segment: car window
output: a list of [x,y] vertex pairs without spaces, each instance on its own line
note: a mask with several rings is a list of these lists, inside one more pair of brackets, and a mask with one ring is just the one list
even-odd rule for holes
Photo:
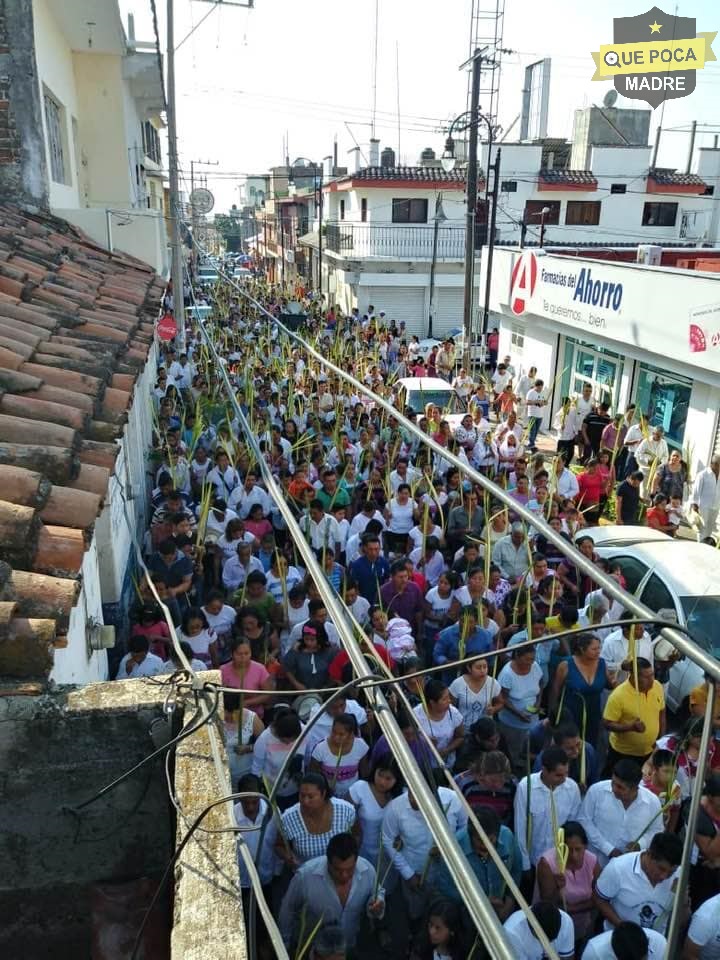
[[720,655],[720,638],[718,638],[717,626],[720,621],[720,596],[703,596],[701,597],[681,597],[680,601],[686,618],[686,625],[693,639],[701,648],[717,657]]
[[664,609],[675,610],[675,604],[671,592],[657,574],[652,574],[643,589],[640,598],[642,602],[655,612]]
[[455,391],[450,389],[444,390],[416,390],[408,391],[406,403],[418,413],[423,414],[427,404],[432,404],[440,409],[442,415],[464,412],[463,405]]
[[640,583],[649,569],[647,565],[634,557],[619,555],[611,558],[611,565],[619,564],[626,582],[625,588],[628,592],[635,593]]

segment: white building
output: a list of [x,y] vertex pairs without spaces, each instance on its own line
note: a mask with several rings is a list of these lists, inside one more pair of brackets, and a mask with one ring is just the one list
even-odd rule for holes
[[710,272],[598,260],[588,256],[544,255],[528,250],[498,248],[495,252],[492,271],[490,324],[500,329],[500,355],[510,354],[517,368],[535,366],[551,392],[547,421],[565,396],[579,392],[586,381],[592,385],[595,398],[609,401],[613,412],[622,411],[632,402],[650,415],[650,422],[662,426],[669,445],[687,453],[694,471],[708,463],[711,455],[720,450],[720,275]]
[[[587,244],[612,246],[642,243],[665,244],[715,242],[719,239],[720,185],[720,149],[698,149],[695,172],[687,173],[651,167],[651,146],[593,146],[589,148],[590,169],[571,169],[560,164],[568,157],[569,144],[559,141],[540,143],[500,144],[501,156],[496,238],[501,242],[520,243],[523,219],[527,225],[526,246],[538,245],[543,222],[545,245]],[[498,147],[493,147],[492,160],[496,159]],[[485,147],[484,162],[487,170],[487,151]]]
[[465,229],[464,171],[446,172],[439,166],[390,167],[375,165],[336,179],[325,186],[323,256],[324,286],[331,300],[346,311],[357,306],[362,314],[372,303],[378,312],[383,309],[390,320],[406,322],[408,332],[423,337],[430,335],[430,316],[434,337],[462,326],[463,310]]
[[33,0],[34,46],[42,128],[46,154],[50,206],[56,214],[82,227],[97,243],[138,256],[163,273],[167,266],[167,238],[163,212],[162,163],[158,131],[163,125],[160,114],[164,106],[161,76],[154,44],[135,42],[131,20],[128,39],[123,28],[117,0],[88,5],[77,0]]

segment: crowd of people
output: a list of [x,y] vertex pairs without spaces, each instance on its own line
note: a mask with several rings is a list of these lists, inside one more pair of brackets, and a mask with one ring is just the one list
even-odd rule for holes
[[[472,871],[521,958],[546,955],[514,892],[517,884],[559,957],[660,958],[674,901],[685,829],[696,834],[688,904],[683,903],[683,958],[714,957],[720,943],[720,746],[712,738],[705,783],[695,781],[708,683],[693,691],[690,718],[667,717],[662,684],[673,656],[643,625],[614,626],[630,616],[551,542],[374,404],[371,397],[324,370],[308,351],[222,285],[213,294],[214,319],[207,326],[261,451],[343,611],[343,624],[334,623],[277,505],[270,496],[197,326],[190,322],[182,355],[170,344],[163,356],[152,398],[157,411],[152,518],[146,544],[149,578],[171,613],[181,645],[194,669],[219,668],[225,695],[226,740],[234,788],[247,794],[235,811],[290,954],[329,959],[386,955],[432,960],[487,957],[457,887],[360,685],[329,700],[327,694],[355,676],[340,633],[353,631],[374,673],[397,678],[388,696],[396,721]],[[447,341],[421,359],[418,341],[375,307],[346,316],[301,290],[304,338],[380,396],[397,404],[396,380],[420,368],[449,380],[468,401],[468,414],[453,432],[437,406],[400,411],[454,455],[487,475],[623,586],[622,570],[598,557],[583,528],[616,511],[619,524],[643,521],[668,531],[702,513],[697,530],[715,529],[700,477],[690,489],[683,461],[633,408],[615,418],[589,388],[563,402],[555,418],[558,454],[536,450],[548,392],[534,367],[519,377],[509,356],[472,378]],[[178,666],[167,624],[144,580],[118,679],[174,671]],[[247,287],[278,318],[288,305],[280,290],[256,280]],[[697,823],[686,824],[692,791],[704,794]],[[475,816],[448,785],[448,771]]]

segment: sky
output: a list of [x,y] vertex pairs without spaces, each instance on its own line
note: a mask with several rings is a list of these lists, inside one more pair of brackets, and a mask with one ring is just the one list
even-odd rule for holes
[[[466,109],[467,73],[458,69],[469,55],[472,0],[256,0],[252,10],[198,0],[174,0],[175,24],[178,148],[183,177],[189,183],[190,160],[215,162],[219,166],[199,166],[216,198],[216,212],[238,202],[238,185],[244,175],[264,172],[270,167],[302,156],[317,161],[331,153],[337,137],[340,165],[348,163],[348,152],[357,142],[367,158],[373,99],[373,71],[376,4],[378,8],[376,106],[376,132],[381,147],[392,146],[402,163],[415,164],[423,147],[430,146],[441,155],[447,123]],[[505,0],[502,46],[514,52],[503,55],[498,118],[510,142],[518,137],[521,92],[526,65],[545,56],[552,59],[548,136],[571,137],[574,109],[602,101],[612,82],[591,82],[594,66],[589,52],[612,40],[613,18],[643,14],[652,4],[615,0],[600,3],[523,0]],[[692,120],[719,126],[716,106],[720,95],[720,60],[698,72],[696,90],[691,96],[668,102],[653,112],[650,129],[687,127]],[[677,15],[696,17],[698,31],[720,30],[720,4],[715,0],[679,0]],[[685,169],[689,138],[688,131],[663,131],[658,164]],[[132,11],[138,40],[154,38],[149,0],[119,0],[124,15]],[[166,0],[156,0],[162,49],[166,46]],[[712,146],[713,131],[699,133],[696,146]],[[618,98],[617,107],[647,107],[646,103]],[[494,0],[479,0],[478,7],[491,8]],[[720,58],[720,35],[713,46]]]

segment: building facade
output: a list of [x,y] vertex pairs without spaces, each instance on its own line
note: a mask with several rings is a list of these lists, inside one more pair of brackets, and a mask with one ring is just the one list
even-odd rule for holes
[[534,251],[502,248],[495,251],[491,287],[491,324],[500,330],[500,354],[511,354],[517,370],[536,366],[551,393],[545,427],[564,397],[579,394],[583,383],[590,382],[596,399],[609,401],[613,412],[622,411],[632,402],[649,415],[650,422],[663,427],[669,447],[679,449],[690,462],[693,472],[707,465],[712,454],[720,451],[720,274],[682,268],[611,262],[586,255],[542,255]]
[[164,127],[160,112],[164,109],[162,80],[154,44],[135,41],[132,20],[126,36],[116,0],[94,6],[91,20],[80,4],[58,0],[32,0],[33,43],[40,126],[46,162],[49,204],[54,213],[83,228],[95,241],[112,250],[117,249],[139,257],[163,273],[168,263],[164,217],[163,170],[159,131]]

